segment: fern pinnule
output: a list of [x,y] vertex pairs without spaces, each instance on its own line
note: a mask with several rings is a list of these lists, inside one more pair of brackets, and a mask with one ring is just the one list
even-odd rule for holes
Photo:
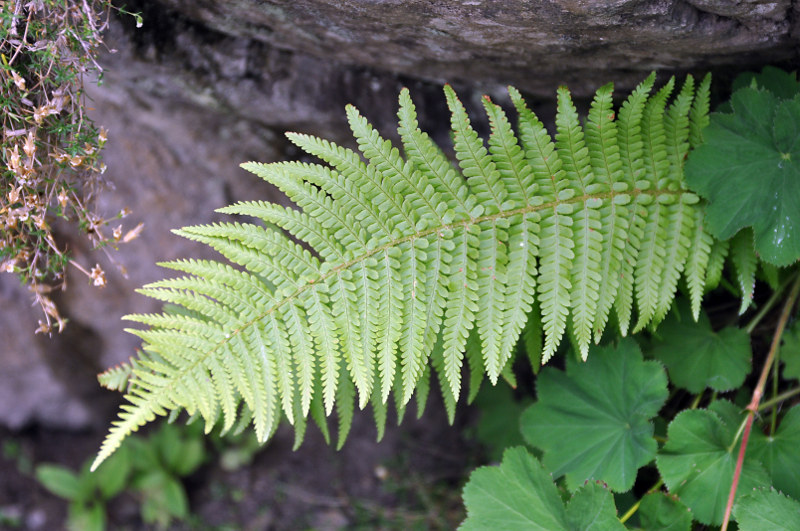
[[[675,197],[665,194],[658,194],[649,198],[648,212],[641,241],[641,246],[635,268],[636,281],[635,286],[637,305],[639,316],[633,332],[637,333],[654,318],[658,302],[658,293],[666,256],[666,229],[669,222],[667,204],[674,203]],[[643,179],[636,184],[656,191],[668,174],[670,162],[667,158],[666,137],[664,126],[664,117],[667,101],[674,87],[675,82],[674,77],[646,102],[642,118],[642,131],[644,142],[644,157],[645,161]]]
[[571,213],[574,205],[563,201],[571,199],[575,192],[569,188],[558,152],[544,126],[528,108],[518,91],[510,87],[510,96],[519,114],[519,125],[520,135],[525,151],[526,159],[532,168],[542,202],[551,206],[540,211],[539,247],[549,251],[542,254],[539,261],[537,289],[542,316],[542,324],[545,335],[545,342],[541,358],[545,363],[555,352],[566,327],[571,288],[570,275],[574,248]]
[[[534,298],[537,272],[538,239],[540,215],[536,212],[528,212],[509,219],[508,227],[504,229],[507,233],[507,263],[505,267],[505,292],[502,297],[505,307],[501,323],[497,328],[501,341],[499,359],[492,365],[486,363],[490,379],[494,384],[500,369],[512,355],[513,348],[531,309]],[[541,198],[537,196],[537,188],[532,169],[526,162],[525,155],[502,108],[485,97],[483,102],[492,130],[489,140],[489,150],[503,182],[513,209],[541,205]]]
[[464,220],[473,216],[476,202],[474,196],[470,195],[465,182],[439,148],[433,142],[426,133],[419,129],[414,105],[410,97],[408,89],[403,88],[400,94],[398,115],[399,121],[398,131],[402,141],[406,155],[420,173],[425,176],[440,195],[442,201],[450,210],[451,214],[443,220],[445,224],[455,221]]
[[[655,81],[655,74],[651,75],[639,85],[629,96],[619,110],[618,131],[618,144],[622,166],[621,178],[628,186],[628,190],[649,186],[644,179],[645,154],[642,127],[642,121],[644,110]],[[617,293],[614,305],[621,333],[624,337],[629,330],[633,311],[635,271],[648,212],[646,207],[652,198],[644,193],[636,196],[629,206],[628,227],[625,240]]]
[[571,188],[582,199],[575,204],[572,214],[573,224],[574,258],[570,269],[572,324],[572,330],[582,358],[587,359],[597,305],[601,276],[601,256],[603,237],[601,217],[602,197],[609,192],[609,183],[596,180],[592,170],[589,151],[585,144],[583,129],[569,93],[564,86],[558,89],[558,113],[556,119],[556,146]]
[[[699,318],[702,297],[706,288],[706,277],[708,269],[711,264],[711,251],[714,240],[707,232],[704,227],[705,208],[701,206],[694,211],[694,228],[690,236],[690,243],[684,273],[688,287],[692,313],[695,320]],[[707,74],[698,86],[691,102],[691,107],[688,114],[689,126],[688,138],[689,148],[693,148],[702,143],[702,131],[708,124],[708,117],[711,77]]]
[[[657,303],[651,325],[655,326],[665,317],[672,303],[679,279],[687,262],[692,235],[695,229],[695,220],[693,204],[699,199],[691,194],[686,194],[666,207],[668,220],[665,228],[666,236],[665,248],[672,249],[671,253],[665,256],[661,283],[657,297]],[[670,190],[678,190],[682,187],[683,165],[689,149],[689,114],[694,94],[694,78],[687,76],[682,89],[664,115],[665,144],[669,163],[669,170],[659,183],[659,188]]]
[[[516,134],[502,108],[485,97],[482,103],[492,129],[487,142],[479,137],[452,87],[444,88],[454,135],[455,166],[419,127],[414,106],[407,89],[400,92],[398,116],[403,153],[382,137],[352,105],[346,111],[360,153],[311,136],[291,132],[288,139],[325,164],[290,162],[242,165],[285,193],[293,208],[257,201],[236,203],[219,212],[260,218],[264,225],[230,222],[188,227],[175,233],[215,248],[230,264],[209,260],[179,260],[161,265],[182,275],[145,286],[140,292],[182,309],[128,317],[148,328],[133,331],[146,343],[140,359],[132,364],[128,397],[93,466],[107,458],[127,435],[158,416],[180,409],[203,418],[207,430],[218,424],[227,432],[252,422],[259,440],[267,440],[284,417],[295,427],[295,445],[301,444],[309,415],[330,440],[327,417],[336,410],[340,447],[351,427],[355,406],[372,406],[379,437],[383,435],[390,396],[401,418],[415,393],[419,416],[436,377],[451,422],[462,390],[462,372],[470,370],[468,399],[473,399],[484,377],[514,379],[509,367],[521,332],[531,346],[543,341],[542,351],[528,354],[545,362],[558,350],[567,329],[585,359],[592,337],[597,343],[614,307],[624,334],[637,312],[636,330],[660,320],[670,306],[681,274],[686,277],[694,305],[708,283],[716,281],[727,248],[711,239],[701,225],[704,204],[683,185],[682,163],[687,149],[699,140],[708,105],[707,79],[696,90],[689,79],[672,104],[667,106],[674,80],[651,97],[653,75],[633,92],[615,118],[610,84],[597,91],[587,120],[583,125],[566,89],[559,89],[555,142],[515,88],[508,91],[518,115]],[[754,273],[749,256],[738,244],[732,251],[744,286]]]
[[751,306],[755,285],[755,278],[758,265],[758,258],[755,251],[751,229],[745,228],[735,235],[730,241],[729,259],[733,265],[735,271],[737,286],[741,294],[741,304],[739,310],[740,316]]
[[585,138],[593,172],[599,182],[606,183],[608,189],[616,194],[612,200],[605,200],[601,208],[601,220],[602,248],[600,256],[599,270],[602,280],[599,284],[593,326],[595,343],[599,343],[606,325],[619,288],[625,241],[628,231],[630,194],[633,186],[624,180],[622,165],[618,144],[618,132],[613,105],[613,84],[608,84],[598,90],[592,102],[585,129]]

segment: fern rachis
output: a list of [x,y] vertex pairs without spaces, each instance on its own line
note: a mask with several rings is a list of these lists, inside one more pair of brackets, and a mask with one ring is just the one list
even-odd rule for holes
[[[239,268],[210,261],[177,261],[164,265],[190,275],[146,286],[143,293],[184,308],[157,316],[129,316],[152,328],[133,331],[145,340],[145,352],[132,369],[128,401],[95,462],[95,467],[113,451],[125,436],[158,415],[181,408],[204,418],[208,430],[221,420],[224,431],[252,420],[260,440],[268,438],[284,415],[302,438],[309,413],[327,435],[325,416],[337,408],[341,440],[348,430],[357,395],[359,408],[372,403],[381,432],[390,393],[401,411],[416,391],[427,397],[431,365],[437,373],[450,413],[459,395],[465,355],[472,373],[495,382],[506,367],[532,307],[538,309],[545,340],[543,362],[555,352],[568,328],[585,359],[592,336],[597,342],[615,306],[623,334],[627,330],[635,298],[638,312],[637,329],[663,318],[673,298],[680,274],[686,274],[693,300],[703,289],[712,241],[702,228],[702,203],[682,185],[682,158],[705,115],[708,82],[695,91],[691,77],[670,107],[666,104],[673,82],[649,98],[652,76],[631,95],[615,120],[609,85],[599,90],[586,124],[582,126],[566,89],[560,89],[555,143],[515,89],[508,90],[519,115],[517,138],[503,109],[487,99],[483,102],[492,129],[487,144],[472,129],[466,111],[451,88],[445,87],[459,171],[418,127],[413,104],[405,88],[400,94],[399,131],[405,155],[382,138],[352,105],[346,111],[361,154],[306,135],[288,134],[294,143],[330,166],[292,162],[269,164],[248,163],[243,166],[280,188],[299,209],[260,202],[239,203],[220,211],[258,217],[273,229],[235,222],[184,228],[178,234],[210,245]],[[308,250],[288,237],[304,241]]]

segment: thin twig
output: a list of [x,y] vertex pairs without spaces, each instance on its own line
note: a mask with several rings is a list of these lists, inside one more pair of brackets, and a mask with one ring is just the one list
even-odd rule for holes
[[759,311],[748,324],[745,329],[748,334],[752,334],[755,328],[759,323],[772,309],[776,305],[791,282],[794,279],[790,276],[781,283],[765,304],[763,304]]
[[770,349],[757,384],[754,390],[750,404],[746,408],[748,412],[731,487],[727,503],[721,531],[726,531],[729,524],[739,480],[741,475],[746,449],[754,418],[759,409],[759,404],[762,397],[767,380],[780,343],[783,332],[793,307],[800,292],[800,274],[797,274],[783,309],[775,331]]
[[[630,518],[636,513],[640,506],[644,497],[644,496],[638,500],[623,516],[619,518],[620,523],[624,524]],[[645,494],[650,494],[655,492],[660,489],[663,484],[663,479],[659,479],[659,481]]]
[[761,411],[769,408],[790,398],[799,394],[800,394],[800,388],[795,388],[778,395],[771,399],[761,404],[758,409]]

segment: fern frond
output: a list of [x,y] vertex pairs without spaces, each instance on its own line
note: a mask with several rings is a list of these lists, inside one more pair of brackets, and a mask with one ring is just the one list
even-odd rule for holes
[[744,314],[752,303],[755,284],[755,278],[758,262],[753,243],[752,229],[745,228],[735,235],[730,241],[730,259],[733,264],[736,276],[736,281],[742,298],[739,313],[740,315]]
[[[703,202],[683,186],[683,160],[688,148],[699,141],[708,107],[708,79],[695,90],[691,77],[670,104],[673,80],[651,97],[652,75],[624,103],[615,119],[611,84],[599,89],[583,125],[566,89],[559,89],[555,142],[515,88],[508,91],[519,116],[516,135],[503,109],[485,97],[483,104],[492,133],[481,140],[453,89],[446,87],[457,166],[418,127],[415,107],[407,90],[400,91],[398,118],[402,152],[381,136],[352,105],[346,111],[360,153],[311,136],[289,133],[291,141],[326,164],[290,162],[242,165],[283,191],[295,205],[290,208],[257,201],[237,203],[219,212],[258,217],[264,224],[218,223],[181,229],[175,233],[216,249],[229,263],[207,260],[180,260],[160,264],[180,275],[147,285],[140,292],[180,309],[127,317],[146,328],[130,331],[144,340],[143,354],[127,368],[109,372],[103,379],[120,388],[127,377],[127,399],[93,466],[107,458],[126,436],[154,418],[181,409],[204,420],[206,429],[238,430],[250,422],[262,442],[272,435],[283,417],[295,426],[295,445],[301,444],[309,415],[330,441],[327,417],[336,410],[339,447],[350,429],[355,407],[372,407],[380,439],[384,430],[391,395],[400,420],[416,392],[418,416],[423,411],[435,374],[451,422],[462,390],[464,364],[470,372],[468,399],[473,399],[484,378],[514,380],[509,368],[517,341],[523,334],[532,360],[545,362],[557,351],[566,331],[585,359],[591,340],[599,341],[613,306],[624,334],[637,312],[636,330],[661,320],[671,305],[680,275],[685,275],[695,310],[706,286],[716,281],[728,248],[703,231]],[[732,256],[745,297],[755,271],[753,250],[734,240]]]

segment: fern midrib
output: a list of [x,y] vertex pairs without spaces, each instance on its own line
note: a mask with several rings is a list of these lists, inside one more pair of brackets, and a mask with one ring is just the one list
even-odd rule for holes
[[549,209],[553,209],[562,204],[582,203],[590,199],[607,199],[613,201],[616,196],[629,195],[632,203],[639,195],[649,195],[655,197],[663,195],[679,195],[692,193],[686,190],[671,190],[667,189],[647,190],[635,189],[629,192],[609,192],[579,196],[575,196],[566,200],[558,200],[536,205],[530,205],[511,210],[503,211],[488,215],[472,218],[430,228],[382,244],[353,259],[333,267],[328,271],[320,275],[318,279],[309,280],[305,285],[299,287],[292,293],[284,297],[268,309],[227,334],[225,338],[206,353],[198,358],[191,364],[186,366],[171,379],[169,384],[161,388],[161,393],[151,392],[144,405],[152,412],[151,404],[156,404],[163,393],[170,390],[187,372],[191,372],[209,356],[214,354],[221,347],[229,342],[232,338],[284,305],[294,300],[307,290],[350,267],[390,248],[398,246],[403,243],[462,226],[467,230],[469,226],[487,221],[509,218],[517,215],[531,213]]

